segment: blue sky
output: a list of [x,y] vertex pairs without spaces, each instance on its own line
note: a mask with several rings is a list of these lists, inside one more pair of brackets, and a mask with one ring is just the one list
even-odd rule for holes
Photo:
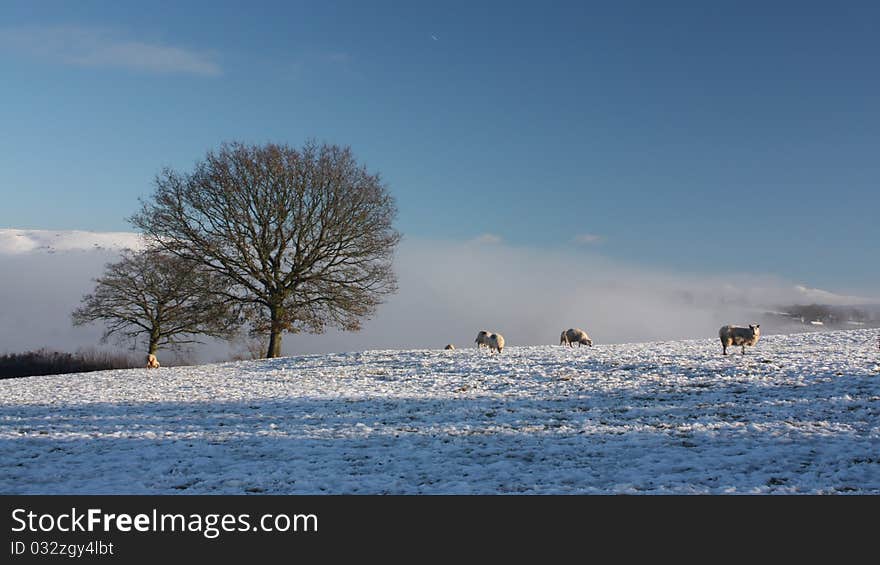
[[874,2],[740,1],[595,2],[4,2],[0,19],[0,227],[129,231],[127,221],[162,166],[186,169],[223,141],[303,143],[308,138],[348,145],[369,168],[381,172],[399,203],[399,228],[408,239],[466,240],[490,233],[508,245],[603,255],[625,263],[682,272],[770,274],[837,291],[875,293],[879,290],[880,139],[879,4]]

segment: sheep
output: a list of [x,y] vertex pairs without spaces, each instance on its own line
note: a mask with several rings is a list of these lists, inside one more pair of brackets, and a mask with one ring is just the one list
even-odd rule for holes
[[723,326],[719,331],[719,335],[723,348],[723,354],[727,355],[727,347],[732,346],[742,346],[742,354],[745,354],[745,346],[755,346],[760,337],[760,324],[752,324],[747,327],[742,327],[730,325]]
[[505,343],[503,336],[501,334],[493,333],[488,336],[488,346],[490,350],[497,350],[498,353],[501,353],[504,347]]
[[476,337],[475,342],[478,348],[486,347],[491,350],[496,350],[500,353],[504,346],[504,338],[499,334],[485,330],[481,330]]
[[147,359],[147,363],[146,367],[149,368],[158,368],[161,366],[160,365],[157,358],[154,354],[148,354]]
[[452,344],[447,344],[444,349],[447,350],[455,350],[455,346]]
[[579,347],[586,345],[592,347],[593,343],[591,339],[586,332],[578,328],[570,328],[570,329],[563,331],[560,337],[560,345],[566,344],[573,348],[572,343],[579,343]]
[[478,348],[489,347],[488,339],[491,332],[485,330],[481,330],[477,335],[475,342]]

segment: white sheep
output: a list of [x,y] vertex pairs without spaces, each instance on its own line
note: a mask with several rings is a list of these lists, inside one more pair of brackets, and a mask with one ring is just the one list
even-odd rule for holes
[[477,335],[475,342],[478,348],[489,347],[489,336],[491,332],[485,330],[481,330]]
[[495,333],[491,333],[488,337],[488,346],[490,350],[497,350],[498,353],[501,353],[504,347],[505,343],[503,336],[500,334]]
[[731,325],[722,326],[719,331],[719,335],[723,348],[723,354],[727,355],[726,347],[733,346],[742,346],[742,354],[745,354],[745,346],[755,346],[760,337],[760,324],[752,324],[747,327],[743,327]]
[[161,366],[160,365],[157,358],[154,354],[148,354],[147,359],[147,363],[146,367],[149,368],[158,368]]
[[593,343],[592,340],[586,332],[578,328],[571,328],[562,332],[560,339],[560,345],[566,344],[573,348],[573,343],[579,343],[579,347],[586,345],[592,347]]

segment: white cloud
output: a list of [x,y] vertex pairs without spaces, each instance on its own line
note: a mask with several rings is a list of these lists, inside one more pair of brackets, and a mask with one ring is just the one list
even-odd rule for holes
[[50,230],[11,229],[0,228],[0,255],[31,253],[53,253],[61,251],[84,251],[101,250],[116,251],[124,249],[140,249],[143,245],[143,241],[138,234],[131,232],[56,231]]
[[471,241],[475,243],[490,244],[500,244],[502,241],[502,237],[495,234],[485,233],[475,238]]
[[600,235],[589,233],[585,233],[583,234],[578,234],[573,238],[573,242],[584,245],[590,245],[598,243],[603,241],[604,237]]
[[848,295],[842,295],[830,292],[822,289],[812,288],[800,284],[794,286],[794,290],[800,304],[813,303],[829,305],[848,305],[873,303],[874,300],[867,298]]
[[120,68],[157,73],[180,73],[204,76],[216,76],[222,73],[220,66],[207,54],[180,47],[153,42],[147,42],[125,37],[113,30],[74,26],[55,26],[0,29],[0,50],[23,54],[75,66],[110,68]]

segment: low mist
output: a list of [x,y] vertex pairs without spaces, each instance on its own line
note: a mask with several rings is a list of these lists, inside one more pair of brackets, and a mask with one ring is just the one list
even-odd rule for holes
[[[557,251],[510,246],[491,237],[465,242],[406,239],[400,246],[395,263],[400,288],[357,333],[330,331],[321,335],[285,335],[283,351],[286,355],[372,349],[442,348],[449,342],[458,347],[472,347],[475,334],[482,329],[503,333],[508,346],[558,344],[561,330],[578,326],[588,332],[596,344],[715,337],[721,324],[761,323],[765,333],[796,330],[762,317],[764,311],[786,304],[819,302],[845,304],[866,301],[798,285],[771,275],[747,274],[708,275],[671,272],[630,265],[587,251]],[[93,279],[101,274],[105,263],[118,257],[113,251],[75,250],[51,253],[0,254],[0,353],[46,348],[68,351],[99,346],[102,326],[72,327],[69,313],[93,287]],[[211,342],[183,356],[195,361],[226,360],[243,349],[241,345]],[[112,343],[104,348],[124,349],[128,346]]]
[[760,323],[767,333],[796,330],[794,325],[785,326],[775,320],[762,320],[763,312],[783,304],[822,301],[826,303],[859,303],[866,299],[843,296],[786,281],[771,275],[738,274],[708,275],[666,272],[617,262],[599,254],[580,251],[555,251],[509,246],[492,238],[482,237],[469,242],[407,241],[401,244],[397,264],[400,290],[359,333],[330,332],[319,336],[298,335],[286,337],[285,352],[335,351],[374,348],[442,348],[446,343],[473,348],[475,335],[481,328],[502,333],[508,345],[558,344],[560,332],[570,327],[580,327],[590,334],[596,344],[715,337],[720,325]]

